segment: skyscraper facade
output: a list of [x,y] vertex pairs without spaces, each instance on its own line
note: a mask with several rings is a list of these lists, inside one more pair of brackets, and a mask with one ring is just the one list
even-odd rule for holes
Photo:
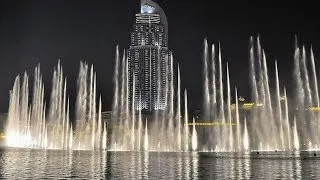
[[160,110],[164,110],[167,108],[168,96],[170,93],[170,86],[172,79],[172,63],[171,56],[168,49],[168,28],[166,15],[158,4],[150,0],[141,0],[141,6],[140,13],[135,15],[135,21],[131,35],[131,43],[128,52],[128,66],[129,80],[128,84],[130,105],[132,102],[133,98],[135,103],[135,108],[147,111]]

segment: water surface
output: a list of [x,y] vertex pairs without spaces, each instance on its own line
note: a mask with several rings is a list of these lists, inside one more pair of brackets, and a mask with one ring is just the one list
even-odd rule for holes
[[223,153],[204,153],[148,152],[117,152],[95,151],[32,150],[30,149],[10,149],[0,149],[0,178],[12,179],[59,178],[72,179],[70,178],[93,179],[163,179],[248,179],[250,178],[255,179],[261,178],[272,179],[320,179],[320,152],[314,156],[314,152],[291,153],[277,152],[266,152],[245,154]]

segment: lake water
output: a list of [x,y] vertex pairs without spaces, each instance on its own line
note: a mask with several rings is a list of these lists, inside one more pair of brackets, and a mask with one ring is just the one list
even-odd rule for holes
[[223,153],[184,153],[162,152],[131,152],[81,151],[42,150],[14,149],[0,149],[0,178],[15,179],[31,179],[56,178],[69,179],[73,178],[80,179],[251,179],[320,179],[320,152],[314,156],[314,152],[289,153],[281,152],[266,152],[245,154]]

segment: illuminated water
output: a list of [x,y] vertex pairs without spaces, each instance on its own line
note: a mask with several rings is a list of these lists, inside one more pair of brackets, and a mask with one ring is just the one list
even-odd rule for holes
[[[255,39],[251,36],[249,46],[249,66],[243,71],[249,71],[248,82],[251,96],[243,98],[239,95],[237,87],[231,93],[230,76],[236,76],[237,72],[230,70],[228,66],[228,62],[223,62],[223,55],[221,52],[219,43],[218,49],[213,43],[210,52],[207,39],[204,42],[204,60],[203,64],[204,72],[203,112],[204,116],[200,121],[207,122],[215,122],[221,125],[214,127],[208,127],[206,131],[199,138],[198,148],[207,151],[224,152],[229,151],[270,151],[279,150],[283,151],[304,150],[314,150],[319,149],[319,139],[320,135],[319,126],[320,122],[319,109],[320,111],[319,102],[318,78],[314,56],[312,48],[306,52],[305,46],[300,46],[297,42],[292,57],[293,67],[289,67],[290,71],[283,69],[278,69],[278,65],[276,60],[268,60],[260,41],[260,36]],[[292,70],[292,88],[289,96],[279,74],[288,74]],[[224,90],[227,87],[227,95]],[[270,72],[270,65],[273,67]]]
[[[40,70],[40,65],[35,68],[32,90],[30,85],[28,72],[23,77],[17,76],[10,94],[9,110],[5,133],[7,146],[23,148],[88,150],[105,149],[115,151],[143,151],[176,152],[186,151],[219,152],[278,151],[309,151],[318,150],[320,146],[319,133],[320,115],[318,83],[315,60],[312,48],[308,51],[297,43],[293,54],[292,81],[293,87],[288,94],[285,86],[281,82],[281,73],[288,73],[278,68],[278,62],[268,60],[258,36],[255,40],[252,36],[249,45],[248,86],[251,96],[244,98],[239,94],[240,90],[230,84],[230,78],[238,73],[230,69],[222,54],[220,44],[209,47],[207,39],[204,41],[203,66],[203,95],[203,107],[199,120],[188,116],[188,102],[187,91],[181,88],[180,66],[174,67],[174,60],[172,54],[164,58],[164,62],[159,61],[151,66],[160,72],[160,67],[166,69],[162,75],[154,76],[157,84],[157,96],[154,101],[156,109],[152,114],[143,114],[142,110],[145,105],[142,101],[141,92],[137,92],[140,83],[137,73],[128,71],[129,61],[125,50],[121,57],[119,47],[116,50],[113,97],[107,97],[113,99],[111,122],[103,122],[101,112],[103,105],[101,98],[97,104],[96,74],[92,65],[81,62],[77,83],[77,96],[75,104],[75,119],[70,120],[69,107],[69,100],[67,90],[67,81],[59,62],[53,73],[51,95],[49,102],[44,99],[44,87]],[[272,72],[267,68],[271,65],[275,67]],[[129,86],[129,79],[132,75],[132,87]],[[128,96],[131,88],[132,96]]]
[[[96,76],[92,65],[90,69],[88,64],[81,62],[80,64],[78,80],[78,90],[76,102],[76,119],[72,122],[69,115],[69,99],[67,93],[67,82],[63,72],[62,66],[59,61],[58,64],[54,69],[52,81],[52,87],[50,101],[48,104],[44,98],[44,85],[39,65],[35,68],[34,75],[33,89],[29,88],[29,75],[25,72],[23,78],[17,76],[10,94],[10,98],[8,114],[5,132],[6,145],[10,147],[46,149],[106,149],[106,125],[102,121],[101,110],[102,104],[100,99],[98,105],[96,94]],[[74,129],[72,124],[75,125]]]
[[302,152],[301,154],[287,153],[249,154],[243,154],[223,153],[219,154],[215,153],[188,153],[126,152],[86,151],[39,150],[15,149],[0,150],[0,179],[41,179],[45,178],[60,179],[142,179],[250,179],[258,179],[262,178],[275,179],[320,179],[320,158],[313,157],[313,153]]

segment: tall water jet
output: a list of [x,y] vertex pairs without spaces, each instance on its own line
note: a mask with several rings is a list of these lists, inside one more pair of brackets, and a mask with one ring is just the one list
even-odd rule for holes
[[231,106],[231,97],[230,86],[230,82],[229,67],[227,62],[227,99],[228,97],[227,102],[227,104],[228,118],[227,117],[229,124],[229,151],[233,151],[233,134],[232,123]]
[[[167,132],[169,128],[170,130],[169,125],[170,127],[168,120],[168,114],[170,107],[170,88],[169,90],[170,85],[169,82],[173,80],[172,79],[170,76],[169,70],[170,66],[169,65],[170,60],[169,57],[169,53],[165,58],[165,83],[165,90],[164,92],[166,107],[164,111],[162,111],[161,117],[161,140],[162,140],[167,138]],[[160,149],[162,148],[160,142],[158,145],[158,149]]]
[[[265,105],[267,109],[266,110],[267,115],[269,119],[269,126],[271,130],[271,132],[275,133],[279,133],[279,129],[277,128],[277,124],[280,124],[275,122],[274,114],[272,106],[271,94],[270,93],[269,79],[267,66],[265,53],[263,49],[262,51],[263,69],[263,83],[264,85],[263,96],[265,100],[263,101],[263,105]],[[282,141],[280,138],[280,143],[277,142],[276,144],[271,144],[273,148],[276,148],[280,146],[284,143]],[[274,137],[273,136],[273,141],[276,142],[276,138]],[[269,131],[267,134],[270,133]],[[267,145],[270,146],[270,144]],[[282,123],[281,121],[280,123]],[[282,126],[281,127],[282,129]],[[283,149],[283,146],[282,147]]]
[[184,151],[188,151],[189,149],[189,134],[188,119],[188,110],[187,95],[187,91],[185,88],[184,95],[184,114],[185,112],[184,117]]
[[148,151],[149,145],[148,129],[147,119],[145,123],[145,127],[144,142],[144,151]]
[[279,121],[280,127],[279,126],[280,130],[280,133],[281,147],[283,149],[285,148],[284,141],[284,136],[283,127],[282,116],[281,99],[280,94],[279,79],[278,68],[277,61],[275,61],[275,65],[276,81],[276,89],[277,105],[277,111],[278,115],[277,116],[277,120]]
[[24,74],[23,80],[21,86],[19,76],[17,76],[13,89],[10,93],[10,99],[8,117],[8,121],[6,129],[6,140],[8,146],[24,148],[62,149],[89,149],[100,148],[101,140],[101,124],[101,101],[99,105],[98,120],[98,131],[97,133],[96,122],[96,75],[93,71],[93,65],[88,76],[88,64],[80,62],[80,67],[78,81],[78,91],[76,103],[76,122],[75,134],[70,121],[69,106],[69,98],[67,98],[67,85],[66,78],[64,78],[62,66],[58,60],[58,64],[54,69],[52,79],[52,88],[48,110],[44,98],[44,86],[42,80],[42,76],[40,72],[40,64],[34,69],[34,78],[32,99],[29,103],[29,86],[27,73]]
[[256,76],[256,71],[254,59],[254,41],[252,35],[250,38],[249,59],[250,63],[250,65],[249,73],[251,84],[252,90],[252,94],[253,102],[258,104],[259,100],[257,85]]
[[177,111],[176,115],[177,125],[177,147],[178,151],[181,151],[181,112],[180,101],[181,103],[180,98],[181,98],[180,93],[180,69],[178,64],[178,78],[177,87],[178,85],[177,90],[177,108],[176,112]]
[[25,71],[23,78],[23,83],[21,89],[21,95],[20,110],[21,112],[20,117],[22,121],[18,124],[21,125],[21,130],[19,126],[19,128],[20,134],[21,132],[24,136],[28,137],[29,125],[28,121],[29,117],[28,110],[29,93],[28,76],[26,72]]
[[[126,132],[129,132],[129,125],[130,115],[129,98],[130,98],[129,94],[130,90],[129,81],[129,61],[127,57],[126,62],[125,76],[126,86],[126,97],[125,112],[124,111],[125,115],[125,123],[124,128]],[[123,125],[122,123],[121,125]]]
[[[250,37],[249,48],[249,78],[251,89],[251,96],[252,102],[256,105],[258,104],[260,100],[259,99],[258,89],[256,73],[255,57],[254,48],[254,40],[252,36]],[[257,111],[257,108],[253,108],[252,113],[251,125],[251,129],[253,130],[256,135],[256,137],[254,137],[254,141],[258,142],[260,145],[262,140],[260,136],[260,132],[257,129],[258,126],[259,128],[259,120],[257,120],[261,118],[256,117],[259,115]]]
[[[222,70],[223,69],[222,66],[221,49],[221,46],[219,42],[219,50],[218,54],[219,66],[219,98],[220,103],[219,112],[219,117],[222,122],[222,124],[225,124],[225,120],[224,103],[223,85],[223,81],[222,75],[223,77]],[[226,133],[225,132],[225,128],[221,127],[220,127],[220,135],[218,143],[220,150],[222,147],[223,151],[225,148],[226,141],[225,137],[224,137]]]
[[102,135],[101,137],[102,131],[102,103],[101,96],[100,94],[99,100],[98,115],[98,132],[97,136],[98,142],[98,148],[101,148],[102,146],[101,141]]
[[[113,78],[114,90],[112,108],[112,120],[114,123],[117,119],[118,121],[119,105],[119,65],[120,57],[119,50],[119,46],[117,45],[116,47],[115,58],[114,73]],[[120,132],[119,133],[117,129],[113,129],[115,130],[112,130],[112,135],[111,140],[114,141]],[[116,142],[112,142],[112,144],[116,144]],[[127,86],[128,88],[128,83]]]
[[[170,85],[169,90],[170,88],[170,92],[169,97],[170,95],[169,102],[169,109],[168,120],[169,118],[168,127],[168,132],[173,132],[173,124],[174,104],[174,89],[173,76],[174,78],[173,71],[173,56],[171,51],[170,60],[170,79],[171,77]],[[168,137],[170,140],[174,138],[172,133],[169,133],[169,137]],[[171,149],[172,149],[171,145],[170,148]]]
[[[37,145],[41,144],[41,137],[43,137],[43,133],[41,133],[46,127],[45,128],[44,118],[44,114],[43,110],[44,110],[46,106],[44,102],[44,88],[42,80],[42,76],[40,72],[40,64],[38,64],[38,65],[35,69],[34,74],[33,95],[31,109],[30,122],[29,120],[30,128],[30,138],[35,136],[33,143],[33,147],[40,147]],[[45,133],[48,133],[47,129]],[[47,140],[49,141],[47,135]]]
[[[156,119],[147,119],[144,127],[141,111],[143,104],[138,91],[133,89],[133,97],[129,95],[128,77],[133,72],[128,73],[128,60],[124,55],[121,62],[118,57],[117,76],[113,79],[118,83],[113,104],[112,121],[117,121],[117,125],[113,125],[112,131],[111,144],[116,143],[114,150],[155,150],[160,151],[213,150],[216,145],[216,151],[240,151],[259,148],[263,150],[304,150],[317,149],[319,142],[318,122],[319,118],[318,112],[319,100],[316,69],[312,49],[310,53],[310,67],[304,47],[300,49],[296,46],[294,60],[294,84],[292,89],[295,91],[293,97],[294,103],[290,103],[285,87],[281,96],[280,87],[281,78],[276,60],[274,76],[276,81],[269,84],[270,75],[268,73],[266,56],[258,38],[254,45],[250,43],[250,78],[253,103],[248,102],[238,95],[237,88],[235,94],[235,106],[232,104],[230,88],[231,84],[229,64],[226,64],[226,73],[222,72],[223,63],[219,46],[219,55],[215,53],[214,45],[212,45],[212,58],[206,57],[206,77],[207,81],[206,92],[209,110],[205,111],[210,119],[219,122],[208,122],[196,124],[194,119],[192,129],[188,125],[188,112],[187,91],[184,92],[184,109],[181,111],[180,82],[180,69],[178,68],[177,84],[173,85],[173,64],[172,55],[165,68],[172,70],[163,78],[157,79],[158,87],[162,88],[154,102],[159,110],[164,103],[160,99],[164,92],[168,93],[166,99],[168,108],[156,115]],[[7,127],[5,133],[9,146],[19,147],[59,149],[105,149],[107,141],[107,124],[102,122],[101,111],[102,106],[100,97],[98,111],[96,107],[96,74],[93,70],[93,66],[81,62],[79,71],[75,118],[72,126],[69,115],[69,100],[67,94],[67,82],[63,72],[60,62],[54,69],[52,80],[52,89],[49,104],[44,100],[45,94],[39,65],[35,69],[33,91],[29,95],[29,77],[26,72],[23,77],[17,77],[10,93],[10,97]],[[195,125],[219,125],[218,127],[210,128],[197,132]],[[137,74],[133,74],[134,87],[138,87]],[[172,80],[165,88],[160,82]],[[210,53],[206,44],[205,57]],[[216,68],[215,55],[219,61]],[[203,142],[197,142],[197,135]],[[235,107],[235,113],[232,111],[231,107]],[[133,100],[129,106],[129,98]],[[289,120],[295,115],[294,121]],[[162,63],[161,74],[164,67]],[[184,111],[184,119],[181,118]],[[227,78],[225,83],[223,77]],[[273,95],[271,90],[275,90]],[[160,68],[155,66],[151,68]]]
[[70,126],[71,131],[69,131],[69,141],[68,148],[71,150],[73,147],[73,137],[72,124]]
[[[93,96],[93,82],[92,84],[93,80],[93,64],[90,69],[90,73],[89,86],[89,104],[88,119],[92,119],[93,109],[92,110]],[[92,135],[93,135],[93,131],[95,130],[91,129],[90,130],[91,135],[88,135],[92,137],[88,138],[91,139],[91,146],[93,150],[94,148],[94,137]],[[87,124],[86,126],[88,126]]]
[[103,129],[102,144],[102,148],[103,150],[107,149],[107,126],[106,122],[104,122]]
[[73,146],[79,149],[94,149],[95,145],[96,121],[97,121],[96,116],[96,76],[93,69],[93,65],[92,64],[89,72],[89,64],[81,62],[80,67],[78,79],[78,91],[76,105],[76,118],[75,139],[74,143],[78,146]]
[[298,133],[296,121],[296,117],[294,117],[294,128],[293,126],[294,133],[293,131],[294,146],[295,150],[300,150],[300,145]]
[[6,142],[8,146],[16,147],[20,145],[19,132],[19,117],[17,112],[21,111],[20,110],[18,104],[19,106],[20,86],[20,78],[18,75],[15,79],[13,87],[11,91],[10,90],[10,95],[9,108],[8,112],[7,125],[5,133],[7,137],[6,140],[8,142]]
[[299,60],[300,58],[299,48],[298,47],[295,49],[294,58],[294,79],[296,84],[296,88],[297,106],[298,109],[302,108],[304,105],[304,90],[301,77],[300,64]]
[[[305,106],[305,93],[301,74],[300,59],[300,50],[296,43],[296,47],[294,53],[294,64],[293,77],[295,88],[294,94],[295,100],[295,107],[294,107],[298,112],[297,117],[301,122],[305,122],[305,114],[304,110]],[[301,128],[303,132],[307,132],[309,128],[305,128],[303,125],[302,128]]]
[[[97,122],[96,116],[97,112],[96,114],[96,73],[94,73],[93,84],[93,94],[92,96],[93,102],[91,106],[92,106],[92,129],[91,131],[92,135],[91,133],[92,139],[91,139],[92,141],[92,149],[95,149],[96,143],[96,120]],[[92,72],[93,70],[93,65],[92,67]]]
[[131,137],[130,135],[131,139],[131,149],[134,150],[135,148],[135,88],[136,84],[135,79],[135,72],[133,72],[133,86],[132,93],[133,91],[132,96],[132,105],[131,114],[132,112],[131,117],[132,115],[131,120]]
[[67,99],[66,112],[66,138],[67,140],[65,142],[65,148],[70,150],[72,149],[73,133],[72,125],[70,121],[69,110],[70,107],[69,106],[70,102],[69,104],[69,98]]
[[75,138],[77,139],[75,143],[77,143],[79,149],[80,147],[81,142],[79,142],[83,139],[86,140],[85,134],[87,133],[82,134],[86,129],[86,119],[88,110],[87,109],[88,106],[87,101],[88,92],[87,87],[88,83],[87,82],[88,78],[87,73],[88,69],[88,65],[85,63],[81,62],[79,72],[77,84],[78,84],[78,93],[76,103],[76,119]]
[[236,109],[236,121],[237,131],[236,129],[237,137],[237,150],[241,150],[241,142],[240,127],[241,125],[240,124],[239,109],[238,97],[237,88],[235,89],[235,93]]
[[216,78],[216,70],[215,55],[216,57],[215,52],[215,46],[216,45],[212,44],[211,63],[212,61],[212,87],[211,85],[212,91],[211,89],[212,93],[212,97],[210,99],[211,104],[210,109],[211,107],[211,112],[210,117],[214,119],[217,117],[214,117],[216,112],[217,96]]
[[320,106],[319,102],[319,98],[318,83],[316,71],[315,64],[314,56],[312,47],[311,46],[310,52],[310,56],[312,69],[313,79],[314,91],[316,103],[317,108],[318,107]]
[[[128,86],[127,81],[128,78],[127,73],[127,63],[126,52],[127,51],[123,50],[122,59],[121,63],[119,63],[119,70],[121,73],[118,80],[120,84],[119,91],[119,97],[120,95],[119,103],[120,103],[118,108],[117,117],[118,115],[117,120],[119,124],[119,126],[121,126],[122,127],[117,130],[116,131],[116,135],[117,137],[121,136],[125,136],[129,135],[126,133],[129,132],[129,123],[127,117],[129,112],[126,111],[128,105],[127,103],[128,101],[127,96],[127,92],[128,88],[125,88]],[[118,143],[122,146],[127,145],[127,140],[126,142],[127,137],[123,137]],[[120,58],[119,56],[119,60],[120,62]]]
[[126,72],[125,73],[126,69],[126,51],[124,50],[123,52],[121,66],[121,80],[120,97],[120,120],[122,125],[122,123],[124,114],[123,113],[125,109],[125,104],[126,98],[125,100],[126,96],[125,98],[126,95],[125,88],[124,88],[126,84],[125,85],[126,81],[125,80],[126,76],[125,78]]
[[62,143],[63,149],[67,149],[67,146],[66,146],[68,139],[68,135],[69,121],[67,121],[66,106],[66,99],[67,97],[66,92],[67,86],[66,79],[65,77],[64,84],[63,96],[62,109],[62,113],[63,115],[62,120],[63,118],[62,127]]
[[[314,93],[313,99],[315,99],[315,102],[313,102],[312,106],[320,107],[319,97],[318,84],[317,74],[315,68],[315,63],[313,51],[312,47],[311,45],[310,52],[310,59],[312,68],[313,80],[313,95]],[[319,129],[319,124],[320,115],[318,114],[314,114],[313,113],[315,121],[313,122],[318,123],[317,127],[314,128]],[[316,136],[315,140],[318,145],[320,144],[319,135],[320,135],[318,131],[316,130],[315,129],[315,134],[312,136]]]
[[305,96],[306,102],[305,106],[309,108],[310,107],[312,106],[312,102],[311,91],[310,87],[308,71],[306,61],[306,55],[305,48],[303,45],[302,49],[302,53],[301,62],[302,66],[303,80],[305,81],[303,81],[305,88]]
[[249,141],[250,143],[249,136],[247,126],[247,121],[245,117],[244,120],[244,129],[243,142],[243,146],[245,151],[248,151],[249,149]]
[[140,151],[141,145],[141,138],[142,124],[142,120],[141,107],[142,109],[141,104],[141,92],[139,95],[139,107],[138,112],[139,110],[138,114],[139,112],[138,117],[138,145],[137,150]]
[[10,93],[10,98],[7,127],[5,131],[7,138],[6,138],[8,146],[18,147],[66,149],[66,141],[68,141],[66,133],[69,127],[67,125],[69,120],[66,113],[66,82],[63,77],[62,67],[58,61],[58,65],[54,70],[53,80],[49,112],[49,118],[46,117],[46,104],[44,101],[44,87],[42,81],[42,77],[40,73],[40,64],[35,68],[34,75],[32,102],[29,102],[29,93],[28,76],[25,71],[24,75],[21,87],[20,85],[20,79],[17,75],[13,89]]
[[[208,77],[210,80],[211,85],[209,89],[209,97],[210,109],[208,113],[209,113],[209,119],[206,120],[215,121],[219,121],[220,112],[218,111],[220,106],[218,106],[219,99],[217,102],[219,88],[218,87],[219,78],[215,76],[219,75],[219,73],[217,73],[216,64],[216,55],[215,46],[216,45],[212,44],[211,49],[211,76],[209,72],[208,72],[211,79]],[[220,135],[221,133],[221,129],[222,128],[218,127],[212,130],[210,129],[206,129],[201,132],[204,136],[208,136],[207,137],[202,139],[205,139],[201,141],[208,143],[206,144],[206,148],[211,149],[216,148],[221,145]],[[209,61],[208,64],[210,64]]]
[[115,62],[115,66],[114,70],[115,69],[113,78],[114,88],[113,106],[113,111],[111,112],[116,112],[116,111],[118,107],[119,100],[118,96],[119,88],[119,78],[118,80],[119,72],[118,73],[119,66],[120,56],[119,51],[119,47],[117,44],[116,49],[116,55]]
[[[261,96],[259,103],[260,104],[264,104],[262,105],[267,107],[269,106],[266,103],[266,88],[268,87],[266,83],[269,83],[266,80],[264,75],[265,75],[264,67],[262,63],[262,49],[260,43],[260,38],[258,35],[257,40],[257,49],[256,53],[257,59],[257,80],[258,78],[257,83],[258,92],[259,96]],[[269,110],[268,108],[264,108],[264,111]],[[269,112],[265,112],[263,113],[267,113]]]
[[192,144],[191,142],[192,146],[192,150],[195,151],[196,151],[198,147],[197,136],[197,132],[195,126],[195,120],[193,117],[193,124],[192,139]]
[[[164,109],[163,103],[161,98],[163,97],[163,88],[162,83],[163,79],[161,77],[162,69],[161,65],[162,65],[161,61],[158,61],[156,64],[157,71],[156,80],[156,90],[157,88],[156,98],[155,103],[156,101],[155,108],[156,110],[154,116],[156,117],[154,118],[155,122],[154,125],[158,127],[160,126],[161,128],[162,123],[159,123],[164,118],[160,115],[162,115],[162,111],[160,110]],[[158,46],[157,51],[157,58],[160,59],[160,46]],[[159,139],[161,138],[158,138],[154,141],[158,142],[158,150],[160,145],[159,145],[161,140]],[[151,83],[150,84],[151,86]],[[161,117],[161,120],[160,119]]]
[[205,115],[204,114],[205,119],[209,118],[209,116],[210,108],[209,110],[210,104],[209,88],[208,71],[208,44],[206,38],[204,41],[204,52],[203,57],[204,69],[203,74],[204,72],[204,96],[203,100],[204,104],[203,106]]
[[285,114],[286,128],[287,132],[286,133],[287,135],[288,149],[291,150],[291,133],[290,129],[291,129],[289,121],[289,114],[288,105],[288,101],[285,87],[284,89],[284,93],[285,109]]

